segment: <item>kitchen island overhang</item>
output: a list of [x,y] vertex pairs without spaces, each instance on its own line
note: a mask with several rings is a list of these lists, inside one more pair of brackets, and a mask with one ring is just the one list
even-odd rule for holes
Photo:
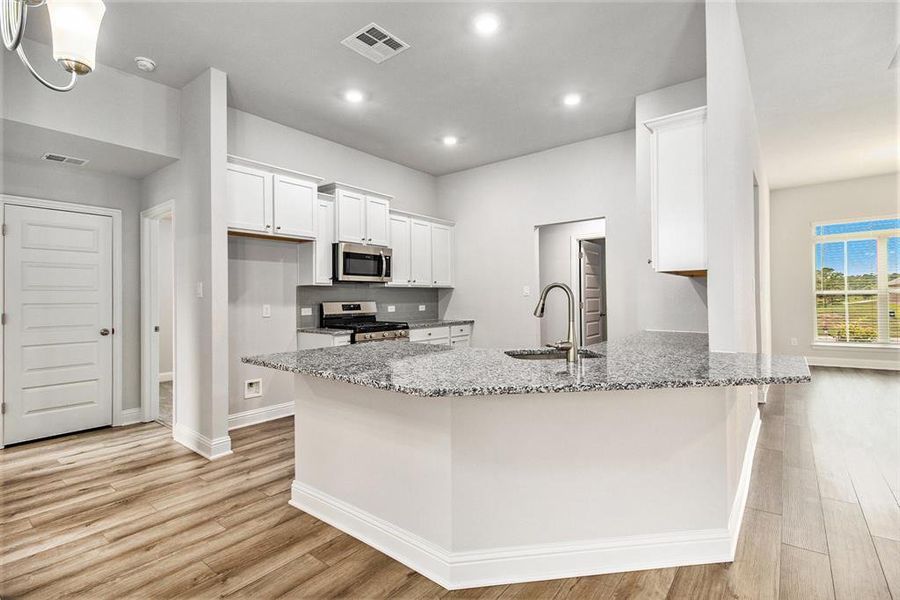
[[[704,358],[716,371],[719,359],[733,362],[735,379],[749,382],[743,387],[701,373],[647,373],[641,384],[633,378],[635,357],[628,358],[623,343],[597,346],[605,361],[563,374],[564,367],[511,359],[499,351],[472,349],[455,350],[390,342],[257,358],[247,361],[295,371],[295,475],[290,503],[391,556],[448,589],[732,560],[748,490],[760,420],[752,385],[809,381],[805,361],[756,359],[756,379],[730,355]],[[632,350],[664,341],[681,348],[681,368],[691,369],[700,340],[644,337],[628,341]],[[600,385],[600,369],[607,387],[573,392],[554,390]],[[457,373],[455,393],[449,393],[454,368],[465,363],[472,367]],[[628,362],[629,383],[619,368],[619,359]],[[474,394],[478,382],[487,394]]]

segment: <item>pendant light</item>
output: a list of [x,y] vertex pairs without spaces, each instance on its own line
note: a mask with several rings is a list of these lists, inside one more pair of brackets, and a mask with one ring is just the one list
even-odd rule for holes
[[[105,10],[105,4],[100,0],[0,0],[0,31],[6,50],[15,51],[34,77],[48,88],[57,91],[70,91],[74,86],[78,76],[88,74],[94,69],[97,40],[100,26]],[[53,84],[42,77],[30,63],[21,44],[24,33],[28,8],[38,8],[46,2],[49,15],[52,38],[53,56],[60,66],[71,74],[69,82],[62,85]]]

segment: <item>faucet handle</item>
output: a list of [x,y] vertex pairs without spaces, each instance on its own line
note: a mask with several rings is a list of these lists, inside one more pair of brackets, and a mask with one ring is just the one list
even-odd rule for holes
[[561,351],[566,351],[572,348],[573,346],[572,344],[565,340],[550,344],[546,344],[546,347],[555,349]]

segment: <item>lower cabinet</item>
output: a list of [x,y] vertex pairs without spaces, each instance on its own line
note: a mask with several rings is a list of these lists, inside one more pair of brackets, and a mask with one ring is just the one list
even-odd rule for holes
[[350,345],[351,341],[350,334],[342,335],[334,335],[327,333],[298,332],[297,341],[297,346],[298,350],[303,350],[330,347]]
[[469,347],[472,328],[472,324],[462,324],[464,325],[443,326],[420,329],[412,329],[410,332],[410,342],[425,343],[435,345],[449,345],[452,347]]

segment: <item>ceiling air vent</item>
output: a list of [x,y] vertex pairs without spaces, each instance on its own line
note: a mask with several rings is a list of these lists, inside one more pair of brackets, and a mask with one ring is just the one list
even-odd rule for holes
[[344,39],[341,43],[376,63],[380,63],[395,56],[410,47],[407,43],[394,36],[378,25],[371,23]]
[[89,160],[53,153],[47,153],[42,156],[42,160],[44,160],[52,162],[68,164],[76,166],[84,166]]

